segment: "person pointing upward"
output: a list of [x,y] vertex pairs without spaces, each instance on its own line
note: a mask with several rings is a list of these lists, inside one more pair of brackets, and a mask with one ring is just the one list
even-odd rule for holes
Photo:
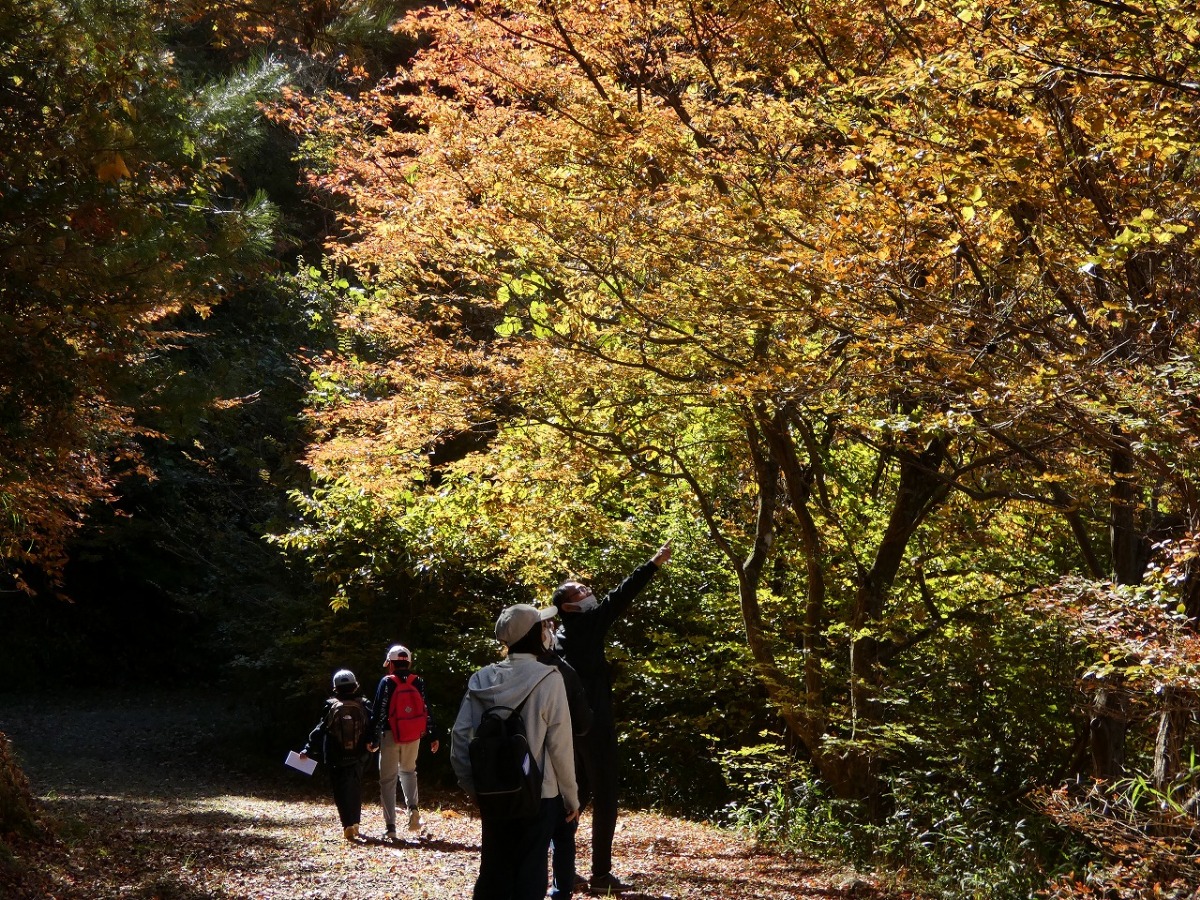
[[577,672],[584,685],[594,717],[590,732],[577,741],[578,771],[582,801],[590,795],[592,805],[592,876],[589,884],[592,891],[620,892],[625,886],[612,872],[612,845],[618,813],[617,802],[618,775],[617,742],[612,697],[612,681],[605,650],[610,628],[630,607],[634,599],[671,557],[672,549],[669,541],[661,546],[651,559],[639,566],[612,591],[599,599],[588,585],[575,580],[564,581],[553,593],[553,602],[561,614],[562,624],[559,635],[563,657]]

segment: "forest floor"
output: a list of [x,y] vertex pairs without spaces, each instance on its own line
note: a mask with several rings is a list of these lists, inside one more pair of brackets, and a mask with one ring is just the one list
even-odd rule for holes
[[[125,694],[82,696],[49,704],[31,699],[0,696],[0,731],[10,737],[54,838],[44,843],[16,844],[13,857],[0,858],[0,896],[7,900],[251,900],[448,900],[469,897],[477,870],[480,835],[479,821],[460,795],[423,786],[424,830],[399,844],[384,843],[376,781],[364,780],[363,844],[345,842],[321,772],[310,778],[282,766],[216,752],[223,724],[237,714],[230,702],[213,697],[169,695],[152,698]],[[629,884],[625,900],[837,900],[896,897],[855,872],[755,845],[746,837],[710,825],[648,812],[623,812],[615,845],[615,872]],[[579,834],[580,872],[587,873],[590,821],[585,812]]]

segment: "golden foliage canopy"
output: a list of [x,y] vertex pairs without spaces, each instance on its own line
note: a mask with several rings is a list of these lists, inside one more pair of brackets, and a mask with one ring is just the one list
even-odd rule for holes
[[[1061,553],[1006,563],[991,509],[1045,509],[1069,523],[1079,564],[1097,578],[1169,518],[1177,538],[1200,525],[1196,500],[1197,111],[1200,16],[1180,5],[1150,9],[1123,3],[1037,2],[1001,9],[964,0],[895,6],[840,2],[481,2],[413,12],[400,27],[426,47],[410,66],[359,95],[297,98],[287,115],[307,132],[314,187],[339,203],[344,227],[330,254],[361,286],[342,310],[345,343],[316,376],[329,386],[315,415],[322,434],[310,460],[323,476],[384,492],[446,476],[436,450],[466,433],[493,439],[493,462],[458,461],[459,475],[516,484],[532,467],[497,465],[501,447],[563,460],[563,478],[576,487],[641,472],[681,487],[737,575],[747,637],[772,697],[834,783],[861,790],[864,770],[825,749],[832,689],[821,659],[846,653],[853,713],[869,721],[882,660],[917,640],[913,617],[953,620],[957,561],[976,566],[975,595],[1014,596],[1062,570]],[[764,564],[776,553],[795,565],[801,634],[789,648],[759,604]],[[1092,545],[1106,520],[1116,536],[1111,552]],[[559,522],[549,501],[537,507],[549,532]],[[513,491],[518,519],[537,501]]]

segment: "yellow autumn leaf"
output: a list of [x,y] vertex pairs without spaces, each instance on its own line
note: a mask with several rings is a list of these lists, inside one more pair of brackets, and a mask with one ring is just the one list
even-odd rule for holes
[[122,155],[115,151],[105,151],[96,155],[94,163],[97,178],[102,182],[106,183],[131,178],[131,173]]

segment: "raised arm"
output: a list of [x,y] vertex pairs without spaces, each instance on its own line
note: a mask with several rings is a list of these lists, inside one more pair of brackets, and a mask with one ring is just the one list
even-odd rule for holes
[[610,625],[628,609],[634,599],[656,574],[658,570],[669,562],[671,555],[671,548],[669,540],[661,546],[651,559],[637,568],[603,599],[599,608],[599,614],[606,627]]

